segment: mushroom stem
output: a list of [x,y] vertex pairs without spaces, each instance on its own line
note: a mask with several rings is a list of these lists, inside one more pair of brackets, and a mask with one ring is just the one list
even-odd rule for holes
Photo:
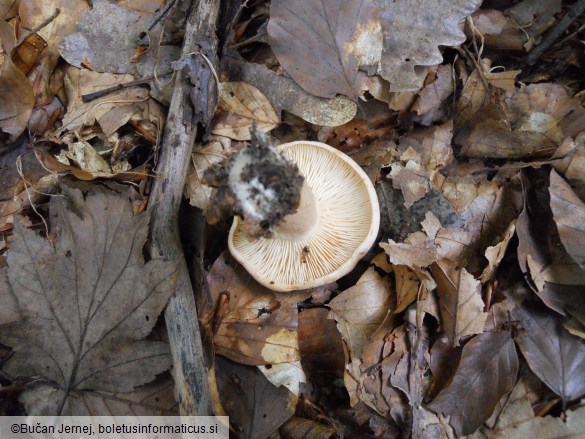
[[304,180],[301,191],[299,206],[295,212],[284,217],[282,221],[277,225],[273,229],[274,236],[285,239],[300,240],[310,236],[313,231],[319,224],[319,215],[315,198],[306,180]]

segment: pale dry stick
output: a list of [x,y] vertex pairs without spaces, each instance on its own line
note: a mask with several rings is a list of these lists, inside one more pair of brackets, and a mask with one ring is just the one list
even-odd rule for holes
[[38,212],[35,205],[32,200],[28,187],[27,182],[24,176],[22,169],[22,161],[21,159],[22,155],[19,155],[17,158],[15,163],[17,172],[21,178],[23,182],[28,199],[31,206],[33,210],[41,219],[45,227],[46,237],[49,237],[49,228],[47,223],[43,216]]
[[[211,401],[193,291],[179,236],[178,215],[193,145],[199,129],[208,125],[216,106],[216,87],[211,82],[211,72],[207,64],[200,62],[192,66],[191,76],[183,70],[177,72],[174,88],[156,171],[161,178],[155,180],[150,198],[149,208],[151,214],[149,251],[152,257],[176,261],[178,276],[174,291],[165,311],[165,316],[174,368],[173,372],[179,398],[179,406],[182,415],[208,415],[211,411]],[[187,20],[182,56],[205,49],[206,57],[215,57],[217,46],[216,25],[219,13],[220,0],[195,0]],[[196,92],[191,99],[193,86],[188,77],[197,81]]]

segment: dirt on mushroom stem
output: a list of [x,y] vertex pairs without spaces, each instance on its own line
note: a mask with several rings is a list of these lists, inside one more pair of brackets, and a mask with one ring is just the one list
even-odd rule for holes
[[264,134],[253,128],[251,143],[226,161],[210,168],[204,174],[203,183],[215,188],[207,219],[211,223],[216,223],[233,215],[242,216],[245,234],[253,239],[272,236],[274,228],[278,226],[286,216],[295,213],[299,205],[304,179],[300,174],[298,167],[287,159],[271,145]]

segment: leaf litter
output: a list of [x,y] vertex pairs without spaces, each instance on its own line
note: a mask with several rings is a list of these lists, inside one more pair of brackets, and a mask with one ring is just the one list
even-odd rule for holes
[[[582,249],[585,170],[583,87],[579,39],[584,18],[578,16],[534,65],[522,60],[547,42],[547,32],[559,25],[575,2],[520,1],[510,5],[472,0],[423,5],[418,1],[285,2],[274,0],[236,6],[231,24],[216,27],[224,37],[217,68],[219,104],[207,132],[196,140],[184,193],[191,205],[209,211],[212,189],[201,183],[204,172],[247,145],[254,125],[275,144],[296,140],[321,140],[354,158],[376,186],[382,216],[377,245],[351,274],[330,285],[292,294],[275,293],[258,285],[225,251],[226,222],[210,226],[184,249],[194,257],[192,278],[201,288],[197,298],[216,413],[231,415],[235,437],[464,437],[555,437],[582,433],[582,350],[585,331],[585,298]],[[163,1],[86,2],[23,0],[0,2],[0,88],[0,161],[2,165],[0,209],[0,334],[2,378],[0,385],[15,383],[21,410],[30,413],[112,414],[129,413],[176,413],[168,343],[151,332],[173,288],[174,263],[144,259],[142,251],[148,232],[148,198],[159,153],[172,86],[172,80],[186,60],[178,61],[187,2],[180,0],[157,22]],[[92,180],[91,186],[75,190],[63,181]],[[104,179],[116,179],[127,187],[99,186]],[[99,259],[115,235],[111,258]],[[131,353],[130,361],[119,362],[120,352]],[[37,376],[52,385],[30,383]],[[113,373],[99,372],[114,364]]]

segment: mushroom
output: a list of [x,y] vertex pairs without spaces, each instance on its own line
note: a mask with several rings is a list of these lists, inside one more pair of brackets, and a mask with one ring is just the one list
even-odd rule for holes
[[229,248],[232,254],[259,283],[274,291],[291,291],[321,286],[334,281],[351,271],[373,244],[378,232],[380,220],[379,207],[375,190],[370,180],[357,163],[341,152],[323,143],[308,141],[298,141],[279,145],[275,149],[296,165],[304,179],[297,211],[286,216],[272,229],[269,237],[252,238],[246,231],[244,221],[236,216],[229,234]]

